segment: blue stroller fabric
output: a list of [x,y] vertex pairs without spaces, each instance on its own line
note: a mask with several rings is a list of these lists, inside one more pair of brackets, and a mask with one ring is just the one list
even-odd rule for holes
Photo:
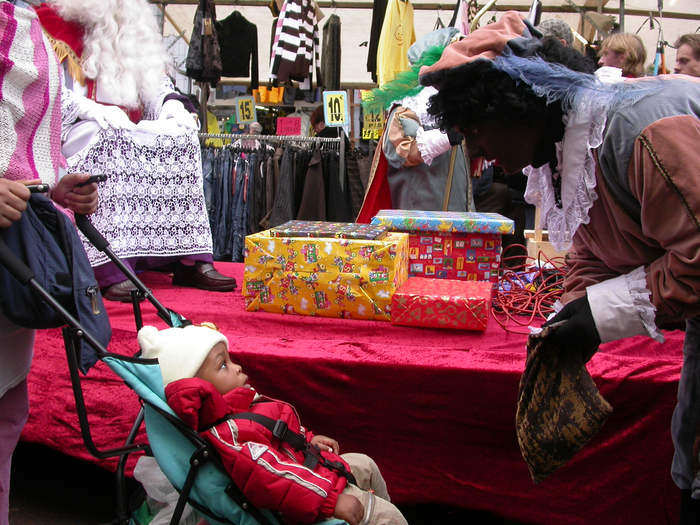
[[[190,467],[190,459],[198,448],[191,442],[164,417],[155,408],[177,417],[166,403],[160,367],[155,360],[145,360],[141,363],[111,356],[102,358],[104,362],[132,388],[144,402],[145,424],[150,447],[159,466],[165,475],[178,490],[183,486]],[[229,522],[241,525],[260,525],[258,521],[225,493],[225,489],[231,484],[231,478],[209,462],[201,467],[189,497],[197,504],[209,510],[213,514],[229,521],[219,521],[207,517],[208,522],[213,525],[224,525]],[[284,525],[269,511],[261,508],[262,513],[274,524]],[[321,522],[325,525],[344,525],[345,521],[334,519]]]

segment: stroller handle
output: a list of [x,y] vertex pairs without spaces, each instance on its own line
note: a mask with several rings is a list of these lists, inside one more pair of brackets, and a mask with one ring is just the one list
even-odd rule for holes
[[6,244],[2,238],[0,238],[0,262],[24,287],[35,277],[35,273],[14,254]]
[[75,214],[75,221],[77,226],[95,248],[102,252],[109,246],[108,242],[92,224],[85,215]]
[[85,215],[75,214],[75,221],[78,228],[96,249],[106,254],[111,261],[118,267],[148,300],[156,309],[159,317],[165,321],[169,326],[174,327],[183,326],[190,323],[188,320],[176,312],[167,308],[158,301],[129,267],[125,265],[123,261],[113,253],[108,242],[105,238],[95,227]]

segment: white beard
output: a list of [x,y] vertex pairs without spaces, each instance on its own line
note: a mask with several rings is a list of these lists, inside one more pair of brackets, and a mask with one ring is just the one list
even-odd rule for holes
[[87,78],[97,80],[100,87],[109,97],[113,103],[132,108],[156,98],[163,78],[172,63],[165,50],[152,12],[145,0],[53,0],[64,20],[79,22],[85,29],[83,67]]

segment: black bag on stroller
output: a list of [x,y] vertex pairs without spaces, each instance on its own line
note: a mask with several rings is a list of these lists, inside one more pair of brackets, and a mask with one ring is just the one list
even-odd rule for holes
[[[77,231],[66,215],[57,209],[49,198],[39,194],[32,194],[22,218],[7,228],[0,229],[0,236],[8,247],[30,271],[21,271],[23,279],[17,280],[5,266],[0,266],[0,308],[5,316],[17,325],[27,328],[38,329],[54,328],[64,326],[66,322],[37,292],[26,285],[32,277],[52,297],[87,329],[103,347],[107,347],[112,334],[109,320],[97,282]],[[84,373],[98,361],[95,353],[81,338],[77,343],[80,370]]]

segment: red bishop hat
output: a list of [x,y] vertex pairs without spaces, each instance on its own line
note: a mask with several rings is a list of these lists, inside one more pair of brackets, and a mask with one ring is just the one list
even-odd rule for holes
[[41,24],[51,43],[53,48],[61,62],[68,61],[68,73],[83,86],[86,81],[80,64],[83,51],[84,29],[79,23],[66,21],[59,15],[53,4],[43,3],[35,9]]

